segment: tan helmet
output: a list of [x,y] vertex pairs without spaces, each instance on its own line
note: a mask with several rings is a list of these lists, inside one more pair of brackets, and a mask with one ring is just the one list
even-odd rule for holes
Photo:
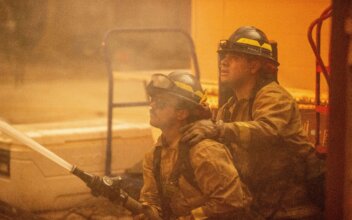
[[167,92],[172,95],[176,96],[186,101],[188,101],[194,104],[200,105],[206,101],[206,95],[198,79],[193,75],[189,73],[176,71],[171,73],[167,75],[158,73],[152,75],[151,80],[147,86],[147,93],[151,96],[160,92]]

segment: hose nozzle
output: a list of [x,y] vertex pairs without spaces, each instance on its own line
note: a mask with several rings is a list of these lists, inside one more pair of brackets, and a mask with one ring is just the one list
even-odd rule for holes
[[[71,173],[75,175],[81,179],[91,189],[94,196],[103,196],[107,198],[111,201],[118,204],[123,206],[132,212],[132,213],[137,214],[145,212],[147,213],[148,216],[152,214],[146,212],[148,211],[147,209],[146,211],[142,204],[135,200],[131,197],[124,191],[120,187],[121,178],[120,176],[112,178],[105,176],[101,178],[101,177],[83,171],[75,166],[72,167]],[[150,219],[156,219],[155,217]]]
[[76,166],[74,165],[72,168],[71,173],[78,177],[84,182],[88,185],[90,185],[92,182],[94,178],[94,175],[88,173],[80,169]]

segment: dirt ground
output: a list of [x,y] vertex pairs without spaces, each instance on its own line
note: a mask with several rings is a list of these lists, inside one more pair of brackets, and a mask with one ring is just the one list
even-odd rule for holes
[[5,203],[0,201],[0,219],[3,220],[129,220],[133,219],[130,213],[126,210],[118,206],[113,204],[107,200],[103,198],[89,200],[77,206],[70,209],[65,210],[61,210],[38,212],[30,212],[20,209],[11,206]]

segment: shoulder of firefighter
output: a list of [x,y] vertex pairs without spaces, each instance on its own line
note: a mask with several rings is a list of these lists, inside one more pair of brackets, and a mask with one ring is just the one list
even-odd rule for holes
[[239,118],[235,116],[228,118],[226,113],[236,104],[231,97],[228,102],[220,108],[216,120],[225,122],[221,125],[220,137],[227,142],[235,142],[243,147],[247,147],[256,142],[269,142],[275,139],[282,138],[293,143],[300,140],[290,139],[292,137],[297,137],[306,144],[308,144],[305,138],[305,134],[301,125],[301,119],[299,110],[295,100],[286,90],[275,82],[272,82],[259,90],[255,95],[252,106],[246,106],[252,108],[250,115],[246,115]]
[[236,101],[233,97],[225,105],[220,108],[216,119],[222,121],[219,138],[225,143],[229,144],[233,150],[237,161],[236,166],[239,170],[244,181],[249,187],[255,199],[254,203],[257,205],[257,211],[266,217],[279,216],[284,218],[293,216],[298,218],[312,215],[317,212],[313,205],[308,201],[307,194],[306,180],[320,175],[324,172],[324,164],[316,156],[313,146],[309,143],[301,123],[301,118],[298,106],[293,98],[285,89],[275,82],[272,82],[260,89],[253,98],[252,106],[245,102]]
[[[234,215],[245,215],[248,211],[252,199],[248,189],[241,181],[237,171],[232,162],[232,156],[225,146],[213,140],[205,139],[192,147],[189,153],[189,158],[198,187],[192,186],[183,175],[180,176],[177,189],[174,189],[172,195],[168,197],[168,204],[170,207],[173,215],[180,219],[187,217],[191,217],[195,219],[205,219],[212,217]],[[162,203],[162,199],[158,189],[153,166],[155,158],[154,150],[145,156],[143,167],[144,185],[141,192],[140,200],[143,204],[148,205],[161,212]],[[163,148],[161,156],[161,183],[165,189],[168,185],[167,180],[176,161],[176,158],[172,151],[167,153],[170,149]],[[163,189],[163,193],[168,191]]]

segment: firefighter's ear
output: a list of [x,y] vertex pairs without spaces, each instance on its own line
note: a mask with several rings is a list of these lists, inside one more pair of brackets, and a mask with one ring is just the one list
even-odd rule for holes
[[254,59],[250,61],[250,72],[253,74],[257,73],[260,69],[262,66],[262,61],[258,59]]
[[177,120],[181,121],[185,120],[189,117],[189,113],[190,114],[188,110],[184,109],[180,109],[176,111],[176,116]]

